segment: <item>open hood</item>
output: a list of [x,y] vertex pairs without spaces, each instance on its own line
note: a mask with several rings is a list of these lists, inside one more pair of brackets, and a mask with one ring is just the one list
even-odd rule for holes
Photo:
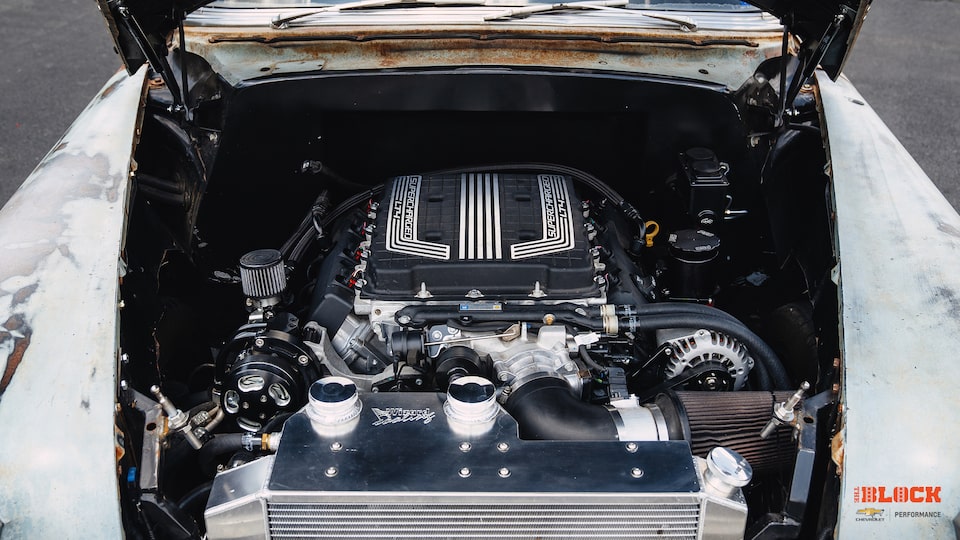
[[836,79],[843,67],[859,32],[872,0],[747,0],[752,4],[779,17],[789,31],[800,38],[803,42],[799,56],[802,64],[810,64],[810,72],[819,65],[832,79]]
[[101,13],[104,17],[126,69],[131,75],[145,62],[149,62],[158,71],[164,71],[157,61],[166,56],[166,39],[171,30],[177,27],[187,14],[214,0],[96,0]]
[[[871,0],[747,0],[752,4],[779,17],[787,28],[803,41],[800,56],[801,63],[809,66],[810,73],[819,64],[833,79],[839,74],[859,31]],[[166,52],[166,40],[170,31],[178,26],[187,14],[213,0],[96,0],[106,20],[128,72],[133,73],[145,62],[150,62],[156,71],[165,72],[162,65]]]

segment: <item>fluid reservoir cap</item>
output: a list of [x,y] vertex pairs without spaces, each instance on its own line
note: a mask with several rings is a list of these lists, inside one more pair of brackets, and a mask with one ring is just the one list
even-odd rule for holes
[[444,410],[451,421],[467,424],[479,424],[489,422],[496,418],[499,412],[499,407],[495,398],[495,389],[493,383],[482,377],[476,376],[466,376],[457,379],[450,383],[448,390],[447,399],[444,405]]
[[717,256],[720,245],[720,238],[711,232],[703,230],[686,229],[673,232],[668,237],[669,250],[673,257],[683,262],[698,263],[711,261]]
[[697,161],[716,160],[716,154],[710,149],[702,147],[695,147],[689,149],[685,152],[686,156],[692,161]]
[[463,383],[455,382],[449,386],[448,396],[460,402],[472,404],[485,402],[492,398],[495,393],[493,385],[485,379],[478,377],[468,377],[471,379],[478,379],[478,381],[470,381]]
[[309,395],[309,402],[306,411],[312,422],[324,426],[333,426],[349,422],[359,415],[362,407],[355,384],[345,377],[325,377],[313,383],[310,388]]
[[707,468],[705,479],[709,486],[724,494],[728,494],[749,484],[752,478],[752,468],[745,458],[733,450],[723,447],[716,447],[708,453],[706,458]]
[[721,167],[715,153],[710,149],[699,147],[689,149],[684,153],[695,176],[699,178],[706,177],[715,177],[721,175]]

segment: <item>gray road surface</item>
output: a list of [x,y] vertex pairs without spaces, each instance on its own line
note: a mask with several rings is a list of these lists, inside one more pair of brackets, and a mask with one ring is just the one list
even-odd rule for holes
[[[0,4],[0,184],[0,203],[5,202],[119,65],[104,24],[93,0],[3,0]],[[960,24],[960,0],[876,0],[846,71],[867,99],[956,207],[960,209],[960,105],[960,41],[956,37]]]

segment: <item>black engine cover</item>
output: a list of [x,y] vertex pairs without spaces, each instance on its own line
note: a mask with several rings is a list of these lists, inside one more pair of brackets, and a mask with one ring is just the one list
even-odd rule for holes
[[537,281],[548,299],[568,299],[600,296],[600,290],[594,281],[595,271],[585,231],[581,202],[574,191],[571,177],[552,174],[484,173],[426,176],[401,176],[388,181],[375,223],[362,293],[366,297],[386,299],[409,299],[424,286],[434,298],[463,299],[474,289],[491,298],[529,298]]

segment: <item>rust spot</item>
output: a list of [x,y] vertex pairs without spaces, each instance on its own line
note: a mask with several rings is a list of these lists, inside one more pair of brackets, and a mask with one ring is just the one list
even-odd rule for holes
[[[0,380],[0,396],[2,396],[12,379],[23,358],[25,352],[29,346],[32,333],[29,329],[25,329],[23,338],[14,338],[14,345],[13,350],[7,359],[6,365]],[[10,339],[9,333],[4,339]]]
[[844,456],[844,443],[843,432],[841,431],[834,436],[831,441],[831,457],[837,467],[837,474],[842,476],[843,472]]
[[31,295],[35,292],[37,288],[37,284],[33,284],[24,287],[20,289],[13,295],[12,302],[12,306],[16,306],[21,304],[27,301]]
[[3,323],[3,327],[7,330],[12,331],[17,331],[21,329],[24,325],[24,321],[21,315],[17,314],[13,314]]
[[116,91],[124,81],[124,78],[119,78],[109,86],[103,90],[103,91],[98,97],[99,100],[103,100]]

